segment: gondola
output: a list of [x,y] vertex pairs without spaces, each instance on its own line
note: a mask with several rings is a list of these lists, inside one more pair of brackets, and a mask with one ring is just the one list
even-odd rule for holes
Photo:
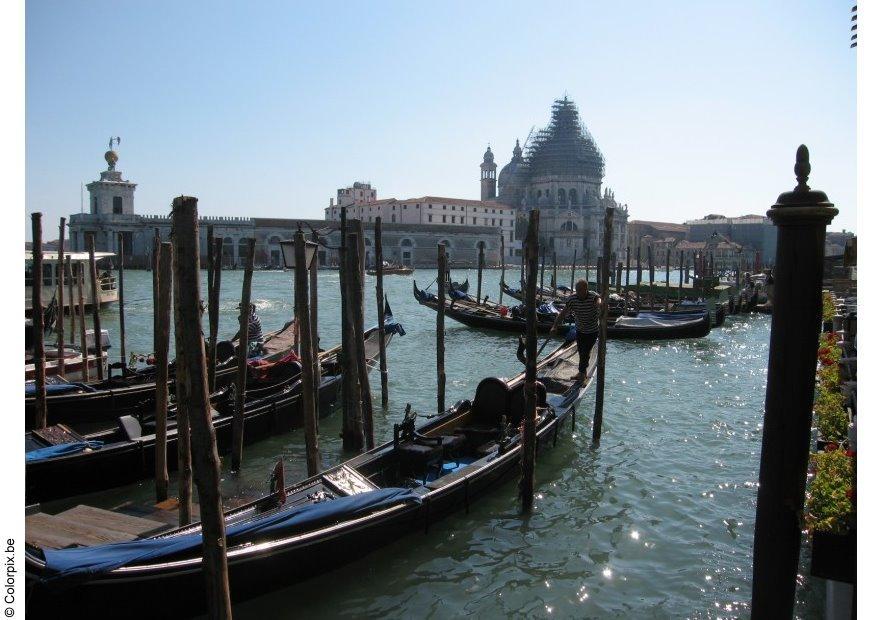
[[[132,414],[138,415],[151,410],[154,405],[155,383],[155,366],[123,376],[119,376],[92,383],[62,383],[47,386],[47,424],[52,425],[60,423],[98,424],[114,420],[121,415]],[[215,388],[220,389],[234,380],[237,366],[234,341],[224,341],[217,346],[217,364]],[[277,360],[286,355],[291,349],[294,336],[294,322],[288,322],[280,329],[266,335],[264,340],[265,360]],[[25,429],[30,430],[35,427],[36,405],[34,395],[25,395]],[[170,386],[171,394],[174,389],[172,378],[175,370],[175,363],[170,364],[171,377]]]
[[[540,300],[546,302],[550,302],[554,301],[561,302],[565,300],[575,292],[569,288],[561,285],[558,287],[536,287],[536,297]],[[500,284],[503,293],[519,301],[524,302],[525,298],[525,290],[522,288],[512,288],[502,281]]]
[[[237,602],[305,579],[350,562],[413,531],[426,532],[437,520],[465,507],[509,478],[518,477],[522,448],[519,427],[524,409],[524,374],[507,381],[488,377],[479,383],[473,401],[463,400],[417,427],[415,413],[409,413],[395,428],[393,440],[305,480],[225,513],[227,559],[232,600]],[[202,612],[204,605],[200,523],[129,541],[82,548],[50,549],[24,545],[28,611],[36,615],[56,614],[63,610],[124,610],[124,616],[180,616]],[[588,372],[579,380],[576,345],[567,341],[539,362],[537,387],[538,415],[535,432],[539,448],[548,448],[573,430],[577,402],[590,384],[595,365],[595,353],[590,356]]]
[[[660,316],[609,316],[607,331],[608,339],[627,339],[660,340],[703,337],[710,332],[710,314],[706,311],[692,313],[660,313]],[[525,317],[520,307],[505,309],[489,302],[478,305],[465,299],[445,300],[445,315],[461,323],[471,327],[518,333],[524,333],[526,328]],[[539,306],[537,326],[538,333],[546,334],[551,331],[558,309],[550,303]],[[437,311],[437,296],[419,290],[414,280],[414,296],[419,303]],[[571,328],[572,322],[567,322],[557,330],[564,334]],[[550,310],[542,312],[542,308]]]
[[[60,432],[65,443],[51,445],[45,440],[46,430],[26,432],[26,503],[42,502],[123,485],[154,476],[155,440],[154,418],[142,423],[131,415],[120,417],[115,428],[83,435],[64,427],[51,427],[47,435],[57,437]],[[302,426],[300,362],[294,361],[283,365],[276,378],[254,383],[247,391],[244,408],[245,422],[244,441],[248,443]],[[212,397],[213,425],[219,450],[224,451],[231,446],[234,405],[233,385]],[[322,361],[322,374],[319,392],[319,413],[323,416],[328,414],[339,393],[341,384],[341,368],[336,353]],[[174,407],[169,414],[167,448],[169,469],[176,470],[177,433]],[[369,370],[379,358],[378,328],[374,327],[365,333],[365,346]],[[386,345],[391,341],[394,330],[387,329]]]

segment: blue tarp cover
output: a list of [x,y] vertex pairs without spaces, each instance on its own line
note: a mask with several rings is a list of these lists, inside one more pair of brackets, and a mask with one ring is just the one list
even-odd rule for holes
[[66,443],[41,448],[26,452],[26,462],[38,461],[81,452],[88,448],[93,450],[97,450],[103,447],[104,443],[98,440]]
[[[421,498],[410,489],[398,488],[386,488],[318,503],[294,507],[230,526],[226,529],[227,549],[243,542],[261,539],[268,534],[275,538],[343,520],[356,518],[374,511],[409,501],[421,504]],[[153,560],[165,560],[184,552],[192,552],[201,546],[201,533],[164,538],[151,538],[87,547],[63,549],[44,549],[44,554],[49,575],[46,581],[74,578],[86,579],[132,563]]]
[[449,293],[450,298],[458,300],[461,299],[465,299],[469,296],[464,292],[450,288]]
[[[95,389],[83,383],[52,383],[45,386],[47,395],[52,395],[68,393],[82,390],[90,392],[96,391]],[[35,396],[36,392],[35,383],[31,382],[27,382],[25,385],[25,396]]]

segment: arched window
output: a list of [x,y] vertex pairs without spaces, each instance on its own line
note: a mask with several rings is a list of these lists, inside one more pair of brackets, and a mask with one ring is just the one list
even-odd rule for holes
[[571,190],[570,188],[568,195],[569,201],[571,205],[577,205],[578,203],[578,197],[576,189],[572,188]]
[[225,237],[223,240],[222,252],[224,257],[233,257],[234,253],[234,243],[232,237]]
[[557,193],[558,203],[561,205],[565,205],[566,195],[565,191],[563,188],[559,188]]
[[570,220],[569,220],[561,225],[560,230],[564,232],[576,231],[578,228],[576,224]]
[[476,245],[476,246],[478,249],[478,250],[482,248],[483,250],[487,249],[487,246],[485,242],[483,241],[478,241]]
[[444,239],[439,243],[443,244],[446,248],[448,248],[452,247],[450,241],[446,239]]
[[248,243],[246,238],[241,238],[238,242],[238,250],[237,248],[238,259],[242,261],[247,258],[248,247]]
[[537,198],[540,198],[542,195],[542,191],[539,189],[537,192]]
[[402,247],[413,247],[413,243],[410,239],[406,238],[402,239],[399,245]]

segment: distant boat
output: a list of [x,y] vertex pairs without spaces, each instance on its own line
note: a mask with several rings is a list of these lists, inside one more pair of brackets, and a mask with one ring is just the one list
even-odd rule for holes
[[[383,271],[383,275],[410,275],[414,272],[414,268],[410,266],[391,264],[384,261]],[[375,267],[374,269],[367,269],[367,275],[377,275],[377,271]]]
[[[41,297],[44,308],[52,302],[52,298],[57,296],[59,269],[57,251],[43,251],[43,280]],[[95,258],[98,264],[98,280],[99,286],[98,299],[100,306],[119,301],[116,279],[110,270],[100,266],[100,261],[116,254],[109,252],[95,252]],[[85,276],[83,284],[83,296],[86,309],[91,307],[92,294],[88,263],[90,255],[86,252],[65,252],[65,263],[68,256],[78,279],[78,264],[85,264]],[[32,309],[32,274],[33,256],[31,250],[25,250],[25,315],[30,316]],[[69,308],[71,303],[78,304],[77,279],[72,280],[74,291],[74,300],[69,299],[68,290],[71,274],[65,271],[64,284],[64,308]]]

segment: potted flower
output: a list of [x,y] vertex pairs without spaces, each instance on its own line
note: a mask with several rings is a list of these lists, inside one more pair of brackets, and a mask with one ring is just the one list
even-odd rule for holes
[[812,544],[810,573],[814,576],[852,583],[856,577],[856,521],[855,456],[854,452],[838,449],[832,449],[827,451],[813,454],[811,460],[814,475],[807,495],[805,522]]
[[839,444],[847,439],[848,424],[849,420],[844,405],[844,396],[839,392],[819,390],[814,403],[814,411],[815,423],[818,430],[818,450],[823,450],[828,443]]
[[823,331],[825,332],[832,331],[833,319],[835,315],[835,307],[831,293],[827,291],[823,291],[822,298],[823,312],[822,310]]

